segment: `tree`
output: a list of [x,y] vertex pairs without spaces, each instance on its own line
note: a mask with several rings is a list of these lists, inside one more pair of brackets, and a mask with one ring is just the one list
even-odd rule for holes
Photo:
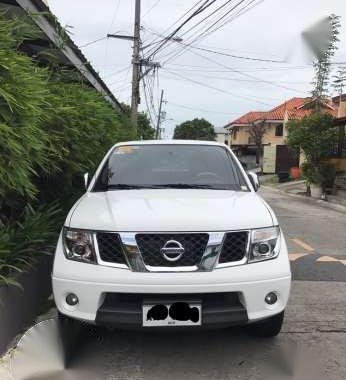
[[303,174],[306,178],[308,187],[307,191],[309,194],[310,184],[311,183],[323,185],[326,179],[326,173],[333,171],[333,168],[329,166],[329,170],[325,160],[329,155],[331,148],[337,141],[338,137],[338,133],[333,123],[333,118],[330,114],[315,113],[300,120],[291,120],[288,124],[288,144],[290,145],[298,151],[302,150],[305,156],[306,161],[302,167],[303,169]]
[[332,14],[326,18],[324,18],[307,31],[303,33],[303,37],[317,59],[313,64],[315,72],[315,78],[314,76],[312,95],[316,112],[320,111],[322,105],[328,94],[329,78],[331,66],[331,59],[334,55],[337,48],[335,44],[339,41],[338,37],[340,25],[340,17]]
[[346,66],[341,66],[343,67],[339,67],[336,73],[333,77],[333,86],[340,98],[343,93],[343,90],[345,86],[346,82]]
[[[155,135],[155,130],[152,126],[147,114],[144,112],[139,112],[138,114],[137,129],[137,138],[140,140],[149,140],[154,139]],[[122,103],[122,107],[126,115],[129,119],[131,114],[131,109],[129,105]]]
[[250,126],[248,130],[250,137],[254,142],[256,147],[256,164],[258,165],[260,162],[260,158],[262,150],[262,148],[263,138],[267,131],[266,119],[265,121],[264,119],[259,121],[250,123],[251,126]]
[[195,118],[195,119],[181,123],[180,125],[176,126],[174,133],[174,139],[178,139],[189,140],[187,139],[196,140],[215,141],[216,136],[214,128],[212,124],[206,120],[202,118],[202,119]]

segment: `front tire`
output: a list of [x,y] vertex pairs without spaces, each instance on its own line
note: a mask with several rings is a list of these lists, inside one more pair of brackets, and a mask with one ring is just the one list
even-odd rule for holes
[[263,321],[257,323],[251,324],[247,327],[249,333],[254,336],[258,337],[269,338],[277,336],[280,332],[283,324],[284,316],[284,311],[281,312],[281,313],[267,319]]
[[62,344],[63,353],[65,365],[66,369],[70,365],[73,360],[80,349],[80,345],[81,337],[83,337],[83,332],[85,325],[81,322],[64,315],[59,312],[58,315],[58,322],[60,337]]

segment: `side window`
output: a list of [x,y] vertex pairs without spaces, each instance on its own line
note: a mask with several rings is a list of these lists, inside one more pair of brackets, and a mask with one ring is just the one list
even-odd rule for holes
[[277,125],[275,131],[275,136],[278,137],[282,137],[283,135],[283,124],[279,124],[281,125]]

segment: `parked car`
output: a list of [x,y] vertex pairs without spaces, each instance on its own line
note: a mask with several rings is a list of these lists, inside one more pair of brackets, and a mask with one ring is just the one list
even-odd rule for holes
[[234,325],[245,325],[258,336],[276,336],[280,331],[290,290],[291,275],[285,239],[273,211],[256,192],[259,186],[256,173],[246,173],[238,160],[229,148],[222,143],[178,140],[128,142],[115,145],[106,155],[90,182],[85,175],[86,192],[76,203],[68,214],[57,245],[52,279],[55,301],[61,318],[65,323],[74,320],[95,324],[125,328],[224,327]]

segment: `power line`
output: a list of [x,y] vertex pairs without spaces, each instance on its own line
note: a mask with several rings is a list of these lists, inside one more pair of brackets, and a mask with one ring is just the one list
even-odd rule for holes
[[242,70],[243,72],[262,71],[287,71],[303,69],[311,69],[312,67],[311,65],[305,66],[295,66],[287,67],[289,66],[280,67],[274,66],[276,67],[254,67],[244,70],[243,67],[233,67],[232,70],[228,69],[227,70],[215,69],[215,67],[194,65],[186,64],[171,63],[168,65],[173,66],[177,66],[182,68],[181,70],[187,71],[206,72],[223,72],[221,73],[229,72],[233,72],[233,70]]
[[[209,14],[197,23],[182,34],[182,36],[184,36],[189,32],[195,28],[203,22],[204,22],[209,18],[219,11],[224,7],[234,0],[227,0],[227,1],[217,8],[211,13]],[[213,1],[212,4],[209,4],[210,7],[215,1]],[[241,0],[243,1],[245,0]]]
[[113,26],[116,20],[118,13],[120,5],[120,0],[118,0],[113,16],[111,22],[109,29],[108,28],[108,33],[110,33]]
[[162,41],[160,45],[152,52],[150,54],[147,58],[153,57],[163,46],[167,44],[167,42],[173,38],[185,25],[195,17],[203,12],[208,8],[214,3],[217,1],[215,0],[206,0],[200,7],[170,34],[167,37],[164,41]]
[[83,45],[79,46],[79,48],[84,48],[88,46],[96,43],[106,39],[108,37],[103,37],[99,38],[95,40],[89,42]]
[[248,100],[252,102],[254,101],[260,104],[272,107],[272,104],[270,104],[260,101],[254,99],[254,97],[249,97],[238,94],[233,93],[223,89],[210,85],[195,80],[170,71],[166,69],[163,69],[166,71],[170,73],[170,74],[180,78],[184,80],[204,87],[223,93],[228,94],[237,98]]
[[[231,12],[238,6],[246,0],[239,0],[241,1],[225,13],[222,17],[217,19],[212,25],[208,27],[207,31],[212,27],[215,25],[227,15]],[[233,2],[233,0],[229,0],[219,7],[213,12],[210,14],[208,18],[213,15],[217,13],[220,10],[229,4]],[[194,26],[188,30],[183,34],[183,36],[190,32],[192,30],[196,27],[204,22],[207,18],[205,18],[199,22]]]
[[146,106],[150,121],[151,121],[152,127],[154,127],[155,126],[154,119],[152,116],[152,115],[149,104],[147,91],[146,80],[147,79],[143,78],[142,86],[143,86],[144,93]]
[[[275,63],[286,63],[283,61],[276,60],[270,59],[265,59],[253,57],[243,56],[232,54],[222,52],[214,50],[210,48],[200,47],[194,46],[191,44],[187,44],[176,40],[172,42],[174,42],[178,43],[178,44],[198,50],[212,53],[220,55],[234,58],[247,60],[264,62]],[[148,28],[152,33],[158,36],[163,37],[163,36]],[[171,53],[167,54],[170,55]]]
[[187,106],[179,104],[174,102],[168,101],[166,101],[167,103],[176,107],[177,107],[190,110],[202,112],[216,114],[232,115],[236,115],[240,114],[238,111],[237,113],[225,112],[217,111],[204,109],[192,107]]
[[[170,26],[163,31],[162,33],[163,35],[176,25],[177,25],[179,21],[180,21],[186,16],[195,8],[199,6],[204,0],[199,0],[181,16]],[[151,43],[152,44],[159,39],[155,38],[154,38]],[[160,42],[159,40],[158,42]]]
[[[214,29],[214,30],[210,31],[211,28],[219,23],[222,19],[228,15],[235,9],[242,4],[245,0],[240,0],[240,1],[220,17],[210,26],[206,29],[200,33],[194,36],[189,37],[193,39],[186,45],[190,45],[198,40],[198,39],[205,38],[225,25],[237,17],[240,17],[240,12],[250,6],[255,0],[252,0],[242,8],[238,11],[238,13],[230,18],[228,18],[226,22]],[[170,58],[163,63],[167,63],[172,57],[175,60],[180,56],[187,50],[189,49],[189,46],[184,46],[181,50],[179,54],[173,52],[173,53]],[[260,0],[260,1],[261,2],[265,0]]]
[[191,47],[193,49],[208,52],[219,55],[224,56],[240,59],[248,60],[253,61],[267,62],[274,63],[286,63],[283,61],[281,61],[269,59],[264,59],[252,57],[242,56],[226,53],[221,52],[210,49],[199,47],[182,43],[183,42],[177,42],[183,45]]
[[[257,80],[264,83],[269,84],[275,87],[282,88],[284,89],[301,93],[302,91],[289,87],[277,84],[277,83],[259,78],[255,76],[248,74],[244,73],[243,71],[237,70],[212,59],[201,54],[193,51],[192,53],[206,60],[218,65],[219,66],[230,70],[231,71],[248,78]],[[307,92],[305,91],[304,91],[302,92]]]
[[161,2],[161,0],[157,0],[152,7],[150,7],[148,11],[143,15],[143,19],[155,8],[156,8],[159,3]]
[[121,73],[126,71],[127,70],[131,68],[131,65],[129,65],[117,71],[103,76],[101,77],[104,79],[108,78]]
[[[202,78],[211,79],[223,80],[241,82],[258,83],[262,83],[262,80],[248,79],[235,78],[227,77],[214,76],[206,75],[195,73],[191,74]],[[309,83],[311,83],[308,81],[300,81],[296,82],[282,81],[276,81],[276,83],[298,84]]]

